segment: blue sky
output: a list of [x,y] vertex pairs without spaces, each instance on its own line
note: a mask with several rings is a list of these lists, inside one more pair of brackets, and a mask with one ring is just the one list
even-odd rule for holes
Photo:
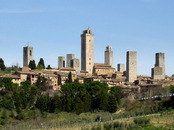
[[58,66],[58,56],[64,56],[69,53],[75,54],[76,58],[80,58],[81,50],[81,42],[80,35],[84,29],[86,29],[90,26],[94,35],[94,59],[96,63],[100,63],[104,62],[104,51],[107,44],[111,45],[114,52],[114,64],[115,68],[118,63],[126,63],[126,51],[133,50],[137,51],[138,63],[138,74],[145,75],[151,75],[151,69],[155,63],[155,52],[164,52],[166,59],[166,74],[169,75],[174,74],[174,0],[95,0],[68,0],[64,1],[56,0],[0,0],[0,55],[4,60],[7,67],[17,63],[21,66],[23,65],[23,53],[22,55],[23,48],[29,41],[29,45],[34,47],[34,60],[38,63],[39,59],[43,58],[46,65],[50,64],[53,68]]

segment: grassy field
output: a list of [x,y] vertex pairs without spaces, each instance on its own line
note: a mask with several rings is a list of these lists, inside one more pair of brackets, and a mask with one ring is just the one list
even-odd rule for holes
[[[174,111],[169,112],[171,113],[165,112],[164,113],[152,114],[143,116],[139,116],[127,118],[115,119],[111,121],[110,118],[111,117],[110,113],[105,112],[87,113],[83,113],[79,115],[78,115],[71,113],[62,112],[57,114],[45,114],[44,117],[38,117],[31,119],[26,119],[22,121],[14,120],[10,123],[6,124],[5,127],[0,127],[3,129],[12,129],[16,130],[31,129],[46,129],[53,130],[57,129],[64,130],[75,130],[73,129],[80,130],[84,130],[113,129],[133,129],[164,130],[170,130],[174,129]],[[144,120],[138,124],[135,124],[135,119],[142,120]],[[145,120],[149,120],[149,124],[143,124]],[[101,119],[101,122],[96,121],[100,115]],[[113,119],[114,117],[117,114],[113,114]]]

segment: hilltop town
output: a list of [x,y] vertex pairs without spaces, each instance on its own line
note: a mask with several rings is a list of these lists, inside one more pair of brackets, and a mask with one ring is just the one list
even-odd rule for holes
[[151,70],[152,76],[145,76],[137,75],[137,51],[127,51],[126,65],[122,64],[121,63],[117,65],[117,71],[113,66],[114,60],[112,47],[109,45],[106,46],[105,54],[104,63],[94,63],[94,35],[89,26],[88,29],[83,31],[81,35],[81,66],[80,63],[80,59],[76,59],[75,54],[66,54],[66,61],[64,56],[58,56],[58,68],[40,69],[33,68],[29,67],[34,60],[34,48],[29,46],[23,47],[23,66],[21,71],[17,71],[12,74],[6,74],[0,76],[0,80],[6,77],[11,78],[13,83],[22,84],[20,83],[29,80],[34,85],[40,76],[41,76],[46,78],[47,88],[45,89],[56,90],[61,90],[61,86],[67,82],[70,72],[72,76],[72,82],[86,83],[92,81],[98,81],[107,83],[110,88],[114,86],[121,86],[128,95],[134,99],[138,94],[140,98],[141,97],[148,96],[153,96],[157,94],[156,92],[163,88],[167,86],[174,85],[174,77],[170,77],[165,75],[165,54],[161,52],[155,54],[156,58],[155,65]]

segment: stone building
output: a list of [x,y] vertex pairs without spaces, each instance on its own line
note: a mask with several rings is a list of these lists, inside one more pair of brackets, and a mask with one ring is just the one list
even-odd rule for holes
[[94,75],[98,76],[101,75],[113,76],[111,75],[113,74],[117,71],[115,71],[115,67],[114,69],[111,65],[102,64],[99,64],[95,63],[94,66],[94,73],[93,71]]
[[28,66],[31,60],[32,62],[33,58],[33,47],[25,46],[27,47],[23,47],[23,67],[28,67]]
[[65,57],[63,56],[59,56],[58,59],[58,68],[66,67],[65,66]]
[[155,62],[156,60],[155,66],[156,67],[152,68],[152,79],[157,80],[165,79],[165,54],[160,52],[161,53],[156,53],[156,57]]
[[94,34],[92,34],[92,32],[89,26],[88,29],[83,31],[83,34],[81,34],[81,70],[86,71],[88,71],[91,76],[93,72],[94,60],[94,48],[93,46]]
[[127,54],[126,70],[126,78],[127,82],[135,82],[133,81],[137,80],[137,52],[135,51],[128,51]]
[[76,74],[80,74],[80,60],[75,58],[71,60],[71,62],[70,67],[76,70]]
[[110,45],[109,44],[106,48],[105,53],[105,64],[110,65],[111,65],[112,68],[113,66],[113,53],[112,49]]
[[75,58],[75,55],[73,54],[67,54],[66,57],[66,67],[71,67],[71,60]]
[[125,70],[125,65],[123,64],[118,64],[117,67],[117,71],[122,72],[126,71]]

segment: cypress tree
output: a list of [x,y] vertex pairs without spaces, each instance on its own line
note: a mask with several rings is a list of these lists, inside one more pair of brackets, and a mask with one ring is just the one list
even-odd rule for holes
[[43,58],[40,58],[40,61],[38,62],[37,69],[45,69],[45,66]]
[[36,69],[36,67],[35,60],[34,60],[30,61],[30,62],[28,67],[32,69],[30,70]]
[[4,71],[6,67],[5,66],[4,61],[1,57],[0,59],[0,70],[3,70]]

